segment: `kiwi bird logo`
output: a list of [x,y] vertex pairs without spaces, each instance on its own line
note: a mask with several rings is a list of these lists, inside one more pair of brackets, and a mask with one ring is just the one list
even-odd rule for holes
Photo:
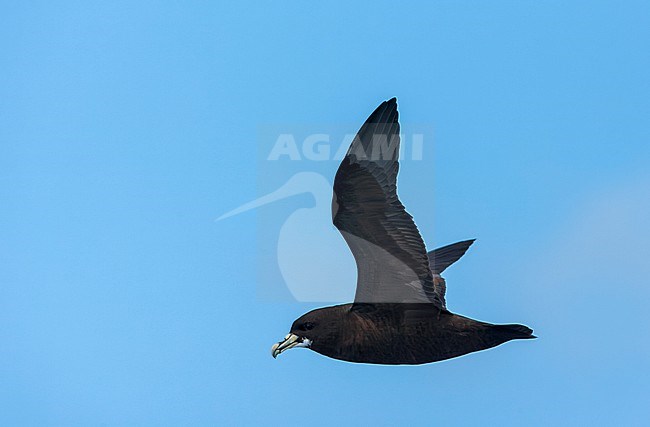
[[346,243],[331,223],[331,207],[332,195],[331,184],[320,174],[313,172],[301,172],[294,175],[284,184],[274,191],[242,205],[222,215],[216,220],[221,220],[302,194],[310,194],[315,202],[312,207],[300,207],[290,214],[280,227],[276,254],[279,270],[292,296],[298,301],[326,302],[350,300],[354,294],[354,289],[348,285],[355,277],[355,261],[349,257]]

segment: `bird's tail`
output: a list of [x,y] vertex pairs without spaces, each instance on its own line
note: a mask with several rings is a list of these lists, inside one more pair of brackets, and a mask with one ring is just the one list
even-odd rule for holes
[[468,240],[459,242],[436,249],[428,253],[430,267],[432,272],[436,274],[441,274],[444,270],[463,256],[475,240],[475,239]]
[[504,342],[515,339],[532,339],[537,337],[533,335],[533,330],[523,325],[517,324],[508,324],[504,325],[492,325],[491,331],[500,341]]

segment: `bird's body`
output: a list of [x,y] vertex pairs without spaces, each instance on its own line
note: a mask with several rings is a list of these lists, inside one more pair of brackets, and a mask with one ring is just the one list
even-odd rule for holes
[[478,321],[446,311],[441,310],[430,304],[396,304],[364,304],[360,305],[346,304],[318,309],[308,313],[296,321],[292,333],[310,337],[309,331],[302,331],[299,326],[307,322],[318,323],[320,331],[317,339],[312,340],[311,349],[321,354],[332,358],[351,362],[381,364],[421,364],[439,361],[490,348],[513,339],[532,338],[530,329],[521,325],[495,325]]
[[316,309],[302,316],[293,323],[290,333],[272,348],[273,357],[292,347],[306,347],[331,358],[353,362],[383,364],[420,364],[439,361],[490,348],[511,340],[534,338],[532,330],[522,325],[493,325],[451,313],[445,305],[446,282],[440,274],[465,253],[474,240],[459,242],[428,253],[414,221],[399,200],[396,189],[399,148],[399,126],[396,100],[394,98],[381,104],[363,124],[336,173],[332,206],[332,219],[352,251],[358,269],[357,288],[354,303]]

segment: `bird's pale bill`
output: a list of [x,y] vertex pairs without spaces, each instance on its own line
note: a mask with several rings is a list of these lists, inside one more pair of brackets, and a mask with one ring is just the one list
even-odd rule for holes
[[274,344],[271,349],[271,355],[275,358],[280,354],[286,350],[296,347],[301,347],[308,348],[311,344],[311,340],[289,333],[283,340],[279,342]]

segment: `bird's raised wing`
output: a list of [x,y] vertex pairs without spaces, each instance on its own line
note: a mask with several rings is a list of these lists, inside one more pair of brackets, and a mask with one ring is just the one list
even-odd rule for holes
[[440,274],[448,267],[454,263],[464,255],[470,246],[474,243],[475,239],[470,239],[441,247],[429,252],[428,255],[430,267],[433,274]]
[[370,116],[361,128],[352,143],[336,174],[332,207],[333,222],[348,243],[356,261],[358,273],[355,303],[432,303],[444,309],[444,300],[436,289],[430,269],[425,246],[416,226],[397,196],[396,185],[400,141],[397,104],[394,98],[382,103]]

